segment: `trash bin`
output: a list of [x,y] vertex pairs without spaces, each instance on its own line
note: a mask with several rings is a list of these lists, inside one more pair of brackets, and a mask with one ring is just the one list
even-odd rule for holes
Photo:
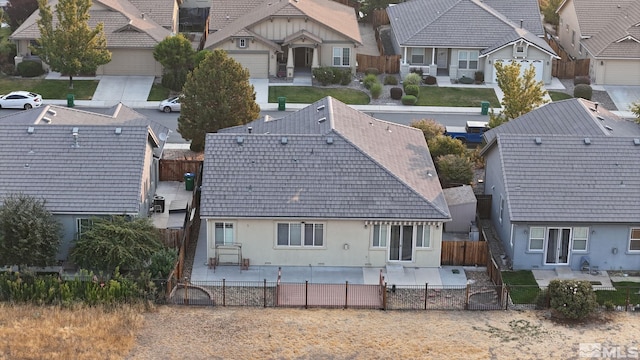
[[74,107],[74,94],[67,94],[67,107]]
[[188,191],[193,191],[194,189],[195,174],[191,173],[185,173],[184,175],[185,185],[185,189]]
[[165,198],[162,196],[154,196],[153,202],[154,206],[154,212],[159,212],[164,213],[165,209]]
[[286,108],[286,97],[278,97],[278,110],[280,111],[284,111]]
[[488,112],[490,104],[488,101],[482,101],[481,104],[481,114],[484,115],[488,115]]

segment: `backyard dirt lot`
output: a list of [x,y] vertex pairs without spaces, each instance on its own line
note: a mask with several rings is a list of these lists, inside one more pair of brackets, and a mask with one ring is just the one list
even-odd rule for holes
[[617,346],[617,358],[638,358],[632,352],[640,347],[640,313],[607,312],[588,323],[574,324],[551,321],[547,311],[425,311],[332,310],[320,309],[288,309],[169,307],[164,306],[144,315],[143,325],[136,338],[136,342],[127,359],[373,359],[580,359],[580,343],[601,343],[609,349]]

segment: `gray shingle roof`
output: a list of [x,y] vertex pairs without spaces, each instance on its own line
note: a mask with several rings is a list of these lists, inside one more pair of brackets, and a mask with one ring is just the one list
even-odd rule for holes
[[591,136],[589,145],[585,144],[585,136],[544,135],[540,137],[542,143],[536,144],[532,135],[522,135],[500,134],[497,141],[510,213],[509,217],[513,221],[544,222],[631,222],[636,223],[640,222],[640,178],[637,173],[640,168],[640,145],[635,145],[633,138],[598,136]]
[[[420,219],[449,220],[449,212],[422,132],[416,129],[375,119],[331,98],[325,98],[297,112],[276,120],[261,119],[246,125],[224,130],[216,134],[208,134],[206,140],[201,213],[203,217],[300,217],[376,219]],[[281,143],[283,136],[287,138],[286,145]],[[238,137],[244,138],[242,144],[238,144]],[[248,133],[247,127],[252,127],[252,134]]]
[[471,203],[476,204],[477,200],[472,187],[469,185],[463,185],[450,188],[443,189],[443,190],[448,206],[451,206]]
[[[47,200],[47,209],[54,213],[119,214],[129,213],[134,215],[140,211],[142,180],[149,132],[147,125],[122,127],[122,134],[116,135],[114,126],[66,125],[31,125],[34,133],[28,134],[28,126],[0,124],[0,198],[12,193],[20,192]],[[74,127],[78,128],[78,147],[73,147],[74,141],[71,131]]]
[[[624,7],[620,8],[616,18],[611,21],[599,31],[593,34],[591,38],[582,40],[583,44],[590,53],[597,57],[612,58],[640,58],[640,26],[636,26],[640,23],[640,1],[636,1],[628,4]],[[582,20],[579,25],[582,26],[583,22]],[[595,17],[592,14],[591,18]]]

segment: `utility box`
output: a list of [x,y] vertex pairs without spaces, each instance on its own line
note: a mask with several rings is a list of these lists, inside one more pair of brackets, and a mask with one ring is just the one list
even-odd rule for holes
[[286,107],[286,97],[278,97],[278,111],[285,111]]
[[481,104],[481,114],[484,115],[488,115],[489,105],[490,107],[490,102],[486,101],[482,101]]

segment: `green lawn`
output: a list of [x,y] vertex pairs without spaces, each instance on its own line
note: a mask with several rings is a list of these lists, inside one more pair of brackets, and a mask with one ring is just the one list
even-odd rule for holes
[[157,84],[153,83],[150,93],[147,100],[150,101],[160,101],[169,98],[171,92],[170,89],[168,89],[159,84]]
[[638,294],[640,290],[640,283],[634,282],[613,282],[614,287],[618,290],[597,290],[596,293],[597,301],[601,306],[606,301],[610,300],[614,305],[625,306],[626,302],[627,294],[628,293],[630,297],[630,304],[640,304],[640,295]]
[[442,87],[426,86],[422,86],[419,95],[416,105],[423,106],[435,106],[458,107],[480,107],[482,101],[489,101],[492,108],[501,107],[493,89],[481,88]]
[[309,104],[319,100],[327,96],[331,96],[344,103],[354,105],[367,105],[370,101],[369,95],[361,91],[349,88],[324,88],[300,86],[269,86],[269,103],[276,103],[278,98],[282,96],[286,97],[287,103],[296,103]]
[[555,91],[548,91],[549,96],[551,97],[552,101],[559,101],[573,98],[572,96],[563,92]]
[[525,270],[521,270],[519,271],[503,271],[501,274],[504,283],[509,286],[511,299],[516,304],[534,304],[537,296],[540,292],[540,289],[531,271]]
[[92,97],[99,82],[98,80],[73,80],[74,89],[68,89],[69,84],[68,80],[51,80],[37,79],[15,78],[0,78],[0,94],[5,94],[12,91],[23,90],[34,92],[42,95],[43,99],[66,99],[68,93],[73,93],[76,100],[90,100]]

